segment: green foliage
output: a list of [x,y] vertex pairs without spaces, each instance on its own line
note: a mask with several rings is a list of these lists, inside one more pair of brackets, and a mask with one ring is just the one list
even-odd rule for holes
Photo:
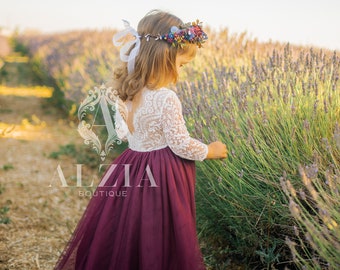
[[[16,35],[11,38],[11,45],[15,54],[11,57],[24,56],[30,56],[29,60],[23,62],[19,61],[7,62],[5,64],[1,70],[0,75],[0,82],[9,86],[34,85],[44,85],[49,86],[54,88],[54,90],[51,98],[47,99],[47,106],[52,106],[58,109],[62,113],[67,116],[70,109],[73,103],[65,98],[65,94],[58,86],[55,79],[48,73],[48,69],[40,58],[32,54],[31,48],[29,48],[27,44],[25,44],[20,36]],[[14,73],[18,76],[9,76]]]
[[5,206],[4,206],[0,208],[0,224],[9,224],[11,221],[9,217],[8,218],[7,214],[10,209],[9,207]]
[[1,183],[0,184],[0,195],[3,194],[6,189],[4,185]]
[[65,116],[67,116],[72,106],[73,102],[65,98],[65,93],[61,90],[56,81],[47,71],[48,71],[47,67],[43,65],[45,64],[38,57],[35,56],[31,57],[30,62],[31,68],[38,80],[45,85],[50,86],[54,88],[54,90],[52,94],[52,97],[47,100],[47,105],[59,109],[60,112]]
[[[59,150],[53,152],[49,154],[49,158],[58,159],[62,156],[67,156],[75,159],[77,164],[84,164],[89,167],[93,169],[98,169],[99,165],[101,164],[101,160],[99,155],[92,148],[87,145],[76,145],[73,143],[59,146]],[[117,145],[114,150],[109,152],[106,158],[107,162],[112,162],[113,159],[118,156],[121,152],[125,150],[127,146],[125,142],[120,145]]]
[[[7,214],[9,212],[10,208],[6,205],[0,207],[0,224],[9,224],[11,221]],[[6,187],[1,182],[0,184],[0,195],[4,193],[6,191]]]
[[[38,79],[32,71],[30,64],[27,57],[30,50],[26,46],[19,42],[16,35],[10,38],[10,45],[13,52],[4,59],[5,60],[4,64],[0,70],[0,83],[9,86],[34,85],[38,84]],[[15,74],[15,76],[12,75]]]
[[[38,79],[32,71],[32,70],[29,63],[27,62],[13,61],[11,62],[6,62],[0,71],[0,83],[4,85],[15,87],[15,86],[28,85],[35,85],[39,84]],[[20,58],[20,56],[14,55],[13,54],[12,58]],[[14,77],[13,74],[17,74]]]
[[67,144],[65,145],[59,146],[59,151],[55,151],[50,154],[49,157],[50,158],[57,159],[61,156],[64,155],[72,157],[76,157],[77,155],[76,147],[75,144]]
[[17,34],[10,38],[10,45],[13,51],[20,54],[21,56],[25,56],[29,55],[29,51],[30,51],[28,47],[21,42],[19,41],[18,36]]
[[204,238],[200,235],[201,243],[201,249],[204,256],[204,261],[206,266],[208,270],[212,270],[212,269],[216,270],[233,269],[240,269],[230,267],[236,263],[231,261],[231,255],[234,255],[232,260],[236,260],[235,255],[228,245],[228,243],[224,242],[219,238],[208,237]]
[[265,248],[261,246],[261,249],[256,251],[256,254],[260,256],[260,258],[261,262],[267,266],[267,269],[270,269],[270,266],[276,262],[280,261],[279,260],[280,255],[278,252],[277,254],[276,245],[274,242],[273,246]]
[[6,171],[13,169],[14,169],[14,166],[11,164],[4,164],[2,167],[3,170]]

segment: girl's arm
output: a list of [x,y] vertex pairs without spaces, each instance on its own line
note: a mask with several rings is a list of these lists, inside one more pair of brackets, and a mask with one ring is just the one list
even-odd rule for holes
[[168,144],[171,150],[177,155],[183,158],[193,160],[199,160],[201,161],[205,159],[222,158],[226,157],[226,149],[225,145],[220,142],[215,142],[207,145],[197,140],[198,139],[191,138],[186,128],[184,119],[182,113],[182,106],[180,101],[177,96],[173,91],[169,91],[169,94],[165,100],[162,110],[162,114],[161,118],[163,130]]

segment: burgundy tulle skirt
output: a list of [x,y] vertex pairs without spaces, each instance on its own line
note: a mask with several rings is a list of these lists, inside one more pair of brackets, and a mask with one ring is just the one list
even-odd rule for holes
[[54,269],[123,270],[192,270],[205,269],[200,251],[196,233],[194,192],[195,186],[195,163],[177,156],[168,148],[147,152],[138,152],[128,149],[116,159],[104,175],[101,182],[94,193],[72,237]]

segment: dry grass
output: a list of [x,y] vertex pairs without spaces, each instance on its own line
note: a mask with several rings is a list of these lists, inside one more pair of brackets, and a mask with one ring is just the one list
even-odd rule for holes
[[[67,180],[75,176],[75,161],[67,157],[57,160],[47,158],[50,153],[57,150],[62,144],[73,142],[82,143],[78,136],[76,129],[64,121],[57,118],[54,114],[46,115],[46,111],[41,108],[41,99],[36,97],[0,96],[1,121],[3,126],[14,127],[14,129],[9,129],[5,137],[0,137],[1,148],[0,163],[0,209],[8,208],[7,216],[9,224],[0,224],[0,269],[52,269],[60,253],[82,213],[87,203],[87,198],[80,197],[76,188],[61,188],[55,175],[57,166],[60,165]],[[85,177],[90,172],[83,172]],[[26,136],[16,136],[21,133]]]

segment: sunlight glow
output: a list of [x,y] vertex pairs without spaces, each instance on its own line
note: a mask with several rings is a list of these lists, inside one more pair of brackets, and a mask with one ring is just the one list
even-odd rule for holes
[[49,98],[51,97],[53,92],[53,88],[51,87],[42,86],[26,87],[9,87],[0,85],[0,95],[2,95],[9,96],[7,95],[20,96],[22,97],[27,96],[33,96],[43,98]]

